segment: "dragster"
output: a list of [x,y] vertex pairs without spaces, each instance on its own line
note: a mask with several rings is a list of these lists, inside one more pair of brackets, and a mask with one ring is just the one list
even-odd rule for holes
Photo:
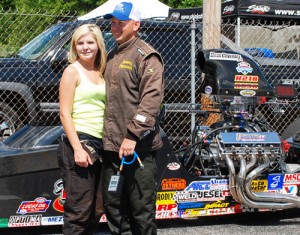
[[[197,55],[197,61],[203,76],[199,89],[202,95],[211,101],[212,110],[202,110],[200,104],[198,109],[191,110],[197,116],[197,122],[186,144],[175,148],[171,143],[166,132],[161,128],[163,145],[156,157],[157,173],[156,219],[193,218],[204,216],[215,216],[242,213],[273,211],[300,207],[300,161],[288,161],[288,152],[285,146],[287,142],[267,123],[257,107],[267,105],[269,101],[275,102],[281,98],[288,99],[296,96],[295,88],[288,84],[280,84],[275,87],[271,86],[262,73],[257,63],[251,58],[241,53],[229,50],[217,49],[199,51]],[[0,228],[12,227],[63,225],[63,209],[64,201],[67,196],[64,190],[57,161],[57,155],[58,140],[64,132],[62,126],[26,125],[0,144]],[[219,119],[210,125],[205,124],[211,113],[219,114]],[[106,222],[105,214],[99,222]]]

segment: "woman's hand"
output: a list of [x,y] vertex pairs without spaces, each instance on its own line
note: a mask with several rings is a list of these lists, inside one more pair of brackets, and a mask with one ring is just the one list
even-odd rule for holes
[[88,167],[89,163],[91,165],[93,165],[92,161],[88,153],[81,147],[81,148],[77,149],[79,150],[74,151],[74,156],[75,162],[78,166],[83,167]]

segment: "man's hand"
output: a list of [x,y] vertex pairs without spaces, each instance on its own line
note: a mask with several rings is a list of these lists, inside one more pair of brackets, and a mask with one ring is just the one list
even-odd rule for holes
[[136,141],[128,139],[125,138],[122,143],[119,151],[119,157],[121,160],[123,155],[125,157],[128,156],[133,155],[136,145]]

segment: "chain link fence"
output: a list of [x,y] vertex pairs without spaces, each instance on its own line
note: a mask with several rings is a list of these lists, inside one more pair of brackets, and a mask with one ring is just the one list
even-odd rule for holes
[[[63,69],[67,64],[66,60],[72,34],[74,30],[81,22],[76,21],[76,15],[60,16],[47,13],[28,13],[5,11],[0,11],[0,122],[1,140],[6,138],[22,126],[29,123],[38,123],[48,125],[59,125],[58,85]],[[191,29],[191,21],[163,21],[159,19],[150,19],[142,22],[140,36],[154,46],[162,54],[165,65],[165,113],[162,125],[175,147],[190,141],[192,122],[192,115],[191,108],[201,108],[201,96],[197,91],[201,80],[200,72],[195,62],[195,54],[202,49],[202,22],[197,20],[195,29]],[[243,21],[239,24],[229,21],[221,23],[221,47],[241,52],[253,57],[260,65],[264,75],[272,85],[288,80],[298,84],[300,75],[299,67],[300,27],[286,23],[279,23]],[[288,124],[299,117],[298,108],[298,102],[281,105],[265,105],[259,108],[262,116],[281,134]],[[102,19],[90,21],[98,24],[102,30],[108,50],[116,45],[110,30],[109,22]],[[191,86],[195,86],[195,104],[191,104],[192,100]],[[191,76],[194,76],[195,82],[191,83]],[[195,41],[195,45],[192,45],[191,41]]]

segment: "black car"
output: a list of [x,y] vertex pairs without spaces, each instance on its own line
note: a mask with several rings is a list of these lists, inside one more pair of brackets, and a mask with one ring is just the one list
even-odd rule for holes
[[[59,124],[58,113],[59,106],[58,101],[58,87],[63,69],[68,63],[67,58],[72,34],[77,27],[84,23],[95,23],[101,27],[108,51],[117,44],[110,32],[110,21],[101,19],[93,19],[88,21],[64,22],[54,25],[25,45],[11,58],[0,58],[0,129],[1,133],[0,140],[3,140],[13,133],[22,126],[29,123],[45,123],[51,125]],[[148,20],[141,23],[140,36],[154,46],[162,54],[165,65],[165,79],[166,83],[165,90],[165,103],[181,103],[188,102],[190,98],[191,52],[190,38],[191,32],[190,23],[171,22],[156,20]],[[200,33],[200,25],[196,30]]]

